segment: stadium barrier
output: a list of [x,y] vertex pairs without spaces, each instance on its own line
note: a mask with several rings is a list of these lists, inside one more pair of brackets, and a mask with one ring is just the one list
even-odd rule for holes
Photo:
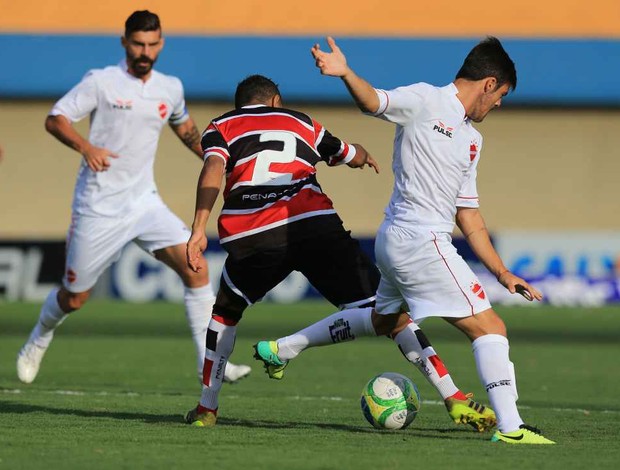
[[[515,273],[534,283],[545,295],[547,303],[557,306],[582,306],[591,307],[620,302],[620,280],[618,270],[620,250],[620,235],[609,232],[529,232],[508,231],[495,234],[494,241],[507,266]],[[0,243],[0,302],[21,301],[41,302],[62,276],[64,249],[64,242],[36,241],[29,242],[5,241]],[[133,244],[125,249],[120,259],[101,278],[94,290],[94,296],[114,298],[131,302],[144,302],[156,300],[179,302],[183,300],[183,285],[174,272]],[[499,304],[533,305],[518,296],[510,295],[478,261],[462,238],[455,238],[454,242],[459,252],[471,265],[478,275],[492,301]],[[290,303],[309,298],[319,298],[318,294],[301,273],[294,273],[269,293],[266,299],[278,303]],[[216,241],[210,241],[207,253],[213,287],[217,289],[226,254]],[[372,256],[374,248],[374,239],[360,239],[361,247]]]

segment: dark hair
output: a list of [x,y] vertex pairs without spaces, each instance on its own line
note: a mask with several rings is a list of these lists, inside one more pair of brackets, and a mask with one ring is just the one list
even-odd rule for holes
[[158,15],[147,10],[133,12],[127,19],[125,23],[125,36],[126,38],[136,31],[156,31],[162,29]]
[[246,78],[237,85],[235,96],[235,108],[238,109],[254,101],[261,102],[269,101],[273,96],[280,95],[278,85],[268,78],[261,75],[251,75]]
[[515,65],[497,38],[489,36],[474,47],[466,57],[462,66],[455,77],[475,81],[490,77],[496,78],[499,87],[508,83],[513,90],[517,87],[517,79]]

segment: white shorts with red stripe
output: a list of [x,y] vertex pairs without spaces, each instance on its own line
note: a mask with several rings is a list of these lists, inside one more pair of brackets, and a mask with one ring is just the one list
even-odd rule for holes
[[189,240],[190,232],[184,223],[168,208],[157,194],[146,195],[137,209],[120,217],[95,217],[74,214],[67,236],[65,272],[63,279],[63,286],[71,292],[80,293],[91,289],[104,271],[113,263],[119,259],[123,248],[132,241],[139,245],[142,249],[151,254],[160,249],[185,243]]
[[404,309],[409,311],[412,318],[417,322],[427,317],[454,317],[459,318],[477,314],[492,307],[488,297],[477,277],[452,245],[450,233],[436,233],[430,230],[411,230],[385,223],[378,230],[375,247],[376,262],[381,272],[381,280],[377,291],[376,310],[378,314],[389,314],[396,313]]

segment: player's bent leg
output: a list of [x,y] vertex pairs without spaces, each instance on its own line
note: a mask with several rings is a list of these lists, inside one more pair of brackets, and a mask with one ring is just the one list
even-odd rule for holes
[[52,341],[55,329],[67,318],[68,314],[82,307],[90,295],[90,291],[79,293],[73,293],[62,287],[58,289],[53,289],[48,295],[41,309],[40,316],[27,341],[19,351],[16,364],[18,378],[24,383],[32,383],[38,374],[43,358]]
[[[400,350],[407,360],[417,367],[420,371],[441,396],[451,419],[457,424],[466,424],[481,432],[492,429],[496,424],[496,416],[492,409],[472,400],[470,395],[466,395],[455,385],[447,368],[436,353],[427,337],[417,325],[410,319],[408,314],[403,314],[406,318],[403,325],[403,319],[398,321],[398,326],[390,336],[398,345]],[[379,317],[383,316],[390,317],[394,315],[376,315]],[[392,318],[387,323],[394,323]]]
[[261,341],[254,346],[256,359],[262,361],[270,378],[281,379],[284,369],[290,360],[296,357],[307,348],[341,343],[354,340],[358,337],[369,336],[376,336],[372,323],[371,317],[372,307],[364,308],[350,308],[335,313],[297,332],[274,341]]
[[460,330],[472,341],[484,335],[491,334],[495,334],[507,337],[507,332],[505,324],[499,315],[491,308],[474,315],[469,315],[465,317],[458,318],[446,317],[444,319]]
[[521,441],[525,444],[542,443],[553,443],[541,435],[540,431],[524,424],[516,405],[518,396],[514,366],[509,357],[509,344],[506,334],[505,324],[493,309],[487,309],[473,316],[457,319],[446,319],[451,323],[465,333],[472,341],[472,347],[480,379],[487,392],[490,401],[497,415],[498,430],[493,437],[493,442],[514,442]]
[[[209,281],[208,266],[204,258],[200,261],[201,269],[197,274],[187,267],[185,252],[186,244],[180,244],[154,251],[156,258],[172,268],[181,278],[185,286],[184,301],[186,317],[189,325],[196,351],[198,376],[202,382],[202,370],[205,353],[205,336],[207,332],[207,327],[215,301],[215,296]],[[228,383],[234,383],[248,376],[251,371],[250,367],[242,364],[238,365],[227,362],[224,377],[224,381]]]

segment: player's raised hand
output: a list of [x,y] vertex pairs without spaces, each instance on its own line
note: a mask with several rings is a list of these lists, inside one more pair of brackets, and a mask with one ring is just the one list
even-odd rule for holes
[[187,263],[191,270],[198,273],[202,268],[201,262],[203,257],[203,254],[207,246],[207,239],[204,231],[199,231],[195,232],[193,231],[187,244],[186,251]]
[[312,56],[314,57],[316,66],[320,69],[322,75],[341,77],[347,74],[350,70],[347,64],[346,58],[332,37],[327,37],[327,42],[331,52],[322,51],[318,43],[314,45],[311,49]]
[[542,293],[528,283],[523,279],[513,274],[509,271],[505,271],[498,277],[498,281],[512,293],[512,294],[517,293],[523,296],[526,300],[531,301],[535,300],[540,301],[543,299]]
[[110,166],[110,158],[118,158],[118,155],[105,148],[90,146],[83,154],[84,159],[91,170],[95,172],[107,171]]

